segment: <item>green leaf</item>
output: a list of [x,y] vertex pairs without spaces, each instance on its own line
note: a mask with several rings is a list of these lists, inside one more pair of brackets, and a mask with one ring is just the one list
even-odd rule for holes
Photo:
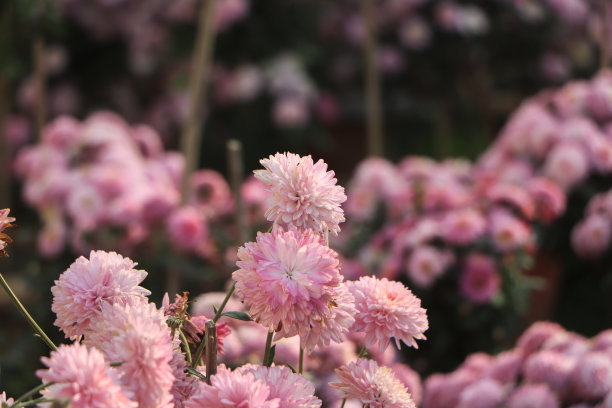
[[197,377],[201,379],[206,380],[206,376],[201,373],[195,369],[190,367],[188,367],[187,370],[188,373]]
[[247,313],[238,311],[228,311],[230,312],[225,312],[220,316],[227,316],[236,319],[244,321],[250,321],[252,320],[250,316]]

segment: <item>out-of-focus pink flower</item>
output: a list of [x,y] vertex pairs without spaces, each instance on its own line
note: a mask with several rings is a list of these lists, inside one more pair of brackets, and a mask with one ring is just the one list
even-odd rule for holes
[[485,233],[486,227],[486,220],[479,211],[471,208],[466,208],[449,212],[443,219],[441,227],[443,231],[443,238],[448,242],[452,244],[463,245],[468,245]]
[[242,19],[249,13],[250,3],[248,0],[219,0],[215,2],[215,12],[214,18],[215,26],[218,31],[225,31],[234,23]]
[[65,345],[60,345],[57,351],[53,351],[49,358],[45,357],[41,359],[47,369],[37,370],[36,375],[44,382],[53,382],[53,384],[40,392],[44,397],[61,400],[66,399],[70,400],[72,408],[85,408],[109,406],[120,408],[136,408],[139,404],[128,399],[119,386],[112,381],[116,377],[100,352],[94,348],[89,349],[83,345],[76,343],[69,346]]
[[576,364],[570,376],[570,382],[571,392],[576,396],[587,400],[604,398],[612,389],[612,360],[608,354],[600,352],[590,352],[579,359]]
[[488,366],[484,371],[485,376],[496,380],[503,384],[509,384],[514,383],[521,369],[523,361],[523,356],[520,350],[514,349],[499,353],[493,358]]
[[260,380],[270,388],[269,399],[279,399],[279,407],[312,408],[317,408],[321,406],[321,400],[314,396],[315,389],[311,382],[301,375],[293,373],[288,367],[282,366],[274,366],[268,367],[249,364],[234,370],[240,373],[252,373],[256,380]]
[[419,287],[426,288],[430,287],[445,271],[453,259],[452,254],[447,251],[442,251],[434,247],[423,245],[415,248],[409,257],[406,268],[408,276],[412,282]]
[[527,382],[540,383],[546,384],[554,391],[561,394],[566,391],[571,373],[575,364],[575,359],[564,355],[558,352],[547,350],[542,350],[533,354],[526,359],[523,369],[523,374],[524,378]]
[[343,279],[339,272],[339,264],[337,254],[326,246],[321,238],[311,230],[299,231],[292,227],[286,231],[279,227],[275,227],[272,233],[258,233],[256,242],[249,242],[239,249],[237,266],[241,268],[233,273],[233,278],[236,283],[236,293],[250,308],[250,313],[253,318],[269,329],[277,331],[277,338],[293,336],[299,334],[304,346],[310,348],[319,345],[329,344],[330,340],[341,342],[344,335],[353,323],[355,310],[352,296],[342,284]]
[[138,402],[138,406],[144,408],[172,408],[172,397],[171,391],[175,378],[170,364],[173,358],[173,342],[163,312],[157,309],[154,304],[137,298],[123,303],[104,303],[100,310],[92,320],[91,329],[85,336],[85,343],[101,350],[109,362],[123,362],[116,370],[120,373],[119,380],[128,397]]
[[589,259],[593,259],[602,255],[609,246],[612,238],[612,227],[610,219],[604,215],[596,214],[588,216],[585,220],[578,223],[573,229],[571,239],[573,248],[579,256]]
[[39,233],[37,240],[37,248],[44,257],[50,258],[56,256],[63,250],[67,240],[68,231],[66,224],[63,219],[58,216],[51,219],[49,222],[45,223],[44,228]]
[[251,176],[241,185],[241,193],[246,209],[248,221],[250,225],[264,221],[265,221],[265,212],[270,195],[270,194],[267,190],[267,185],[254,177],[255,176]]
[[521,349],[526,356],[540,349],[545,342],[550,338],[558,334],[566,332],[559,324],[553,322],[541,321],[542,322],[537,322],[532,325],[521,335],[517,341],[517,348]]
[[[11,151],[15,151],[26,143],[30,137],[31,128],[30,123],[27,118],[23,116],[12,115],[7,117],[3,126],[3,136],[7,144],[7,146]],[[4,172],[7,169],[3,169]]]
[[191,196],[190,202],[208,217],[213,217],[225,214],[231,211],[232,205],[231,191],[227,183],[221,174],[213,170],[207,169],[203,169],[192,174],[190,182]]
[[168,220],[167,227],[169,236],[173,245],[181,249],[187,251],[196,251],[202,247],[208,238],[208,229],[205,217],[194,206],[185,206],[174,211]]
[[508,408],[560,408],[560,403],[558,397],[544,384],[524,384],[517,388],[510,396],[507,403]]
[[501,280],[494,260],[488,256],[479,254],[472,254],[466,259],[459,283],[462,294],[468,298],[472,302],[481,304],[490,302],[493,297],[499,292],[501,285]]
[[381,353],[386,349],[393,337],[398,348],[400,348],[400,340],[407,345],[418,348],[416,341],[426,339],[423,333],[428,329],[428,322],[425,309],[421,308],[421,301],[407,288],[399,282],[371,277],[363,277],[356,281],[347,283],[355,299],[355,305],[357,312],[354,325],[352,331],[365,333],[365,344],[367,348],[377,343]]
[[610,71],[603,71],[591,81],[586,99],[586,104],[590,113],[592,114],[594,118],[600,121],[608,121],[612,116],[612,76]]
[[475,382],[469,386],[460,394],[459,401],[457,408],[496,408],[504,399],[505,395],[505,391],[502,385],[495,380],[489,378],[485,378]]
[[277,125],[282,128],[294,128],[304,126],[310,118],[310,109],[307,101],[303,97],[289,96],[278,98],[273,107],[273,119],[276,124]]
[[356,362],[352,362],[335,370],[340,381],[335,383],[330,383],[331,386],[342,391],[347,398],[353,398],[359,400],[362,404],[373,407],[382,408],[414,408],[415,405],[407,389],[393,374],[392,370],[387,367],[379,367],[375,361],[366,359],[360,359]]
[[199,388],[189,401],[185,403],[185,408],[221,408],[242,407],[281,408],[279,398],[273,398],[270,394],[270,388],[263,380],[255,378],[254,374],[249,372],[245,373],[238,371],[231,371],[223,367],[219,367],[218,373],[211,378],[211,386],[203,382],[199,382]]
[[569,190],[587,177],[590,166],[587,155],[584,149],[581,145],[571,142],[564,142],[556,145],[552,150],[545,161],[543,171],[545,175],[554,181],[566,190]]
[[536,217],[546,222],[550,222],[563,213],[566,207],[566,197],[564,193],[557,184],[547,179],[538,177],[530,179],[527,184],[527,191],[535,203],[536,209]]
[[522,221],[510,214],[505,212],[493,212],[490,218],[490,230],[493,241],[496,248],[503,253],[517,250],[517,249],[526,247],[530,243],[531,237],[531,231],[527,225]]
[[420,17],[412,17],[401,24],[398,30],[398,36],[402,45],[411,50],[420,50],[428,47],[431,42],[432,33],[427,21]]
[[292,153],[278,153],[260,161],[266,170],[255,170],[255,177],[270,186],[271,196],[266,216],[269,220],[281,225],[294,225],[300,228],[310,228],[318,232],[330,231],[335,236],[340,230],[339,223],[344,222],[344,215],[340,206],[346,199],[343,187],[336,185],[333,171],[327,171],[327,164],[321,159],[315,164],[310,156],[302,157]]
[[423,408],[456,408],[462,391],[478,377],[472,371],[460,369],[450,374],[436,374],[429,376],[425,382],[424,390]]
[[91,251],[89,259],[80,257],[62,274],[51,289],[53,297],[52,311],[56,313],[57,317],[55,324],[65,333],[66,337],[75,338],[88,332],[90,324],[104,304],[124,303],[130,298],[143,299],[151,293],[138,285],[147,275],[146,271],[133,269],[137,265],[131,259],[123,257],[115,252]]

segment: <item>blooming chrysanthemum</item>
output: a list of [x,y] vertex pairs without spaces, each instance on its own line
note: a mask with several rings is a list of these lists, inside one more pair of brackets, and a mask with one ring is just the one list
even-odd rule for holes
[[122,304],[118,303],[112,304],[106,302],[91,323],[91,330],[85,338],[86,344],[95,346],[101,350],[109,361],[123,363],[115,369],[121,373],[120,382],[130,398],[138,402],[140,408],[172,408],[172,396],[170,391],[175,379],[171,362],[173,358],[173,342],[163,312],[157,309],[154,304],[140,300],[132,300]]
[[448,266],[452,261],[452,256],[450,252],[442,251],[432,246],[426,245],[422,245],[415,248],[412,252],[407,262],[406,267],[407,273],[412,282],[419,287],[426,288],[431,287],[436,280],[443,274]]
[[299,231],[293,227],[286,231],[277,226],[271,233],[259,233],[255,242],[248,243],[238,250],[238,270],[234,272],[233,278],[236,283],[236,293],[250,308],[250,314],[256,321],[269,328],[278,331],[277,337],[289,337],[300,334],[305,348],[329,343],[329,339],[340,340],[354,322],[352,316],[354,312],[352,296],[343,289],[337,254],[323,243],[322,238],[311,230]]
[[137,404],[126,397],[119,386],[113,382],[110,366],[106,363],[103,355],[95,348],[88,348],[82,344],[77,343],[70,345],[61,345],[56,351],[52,352],[50,358],[44,357],[40,360],[49,368],[37,371],[37,376],[44,382],[51,382],[55,383],[41,392],[44,397],[58,399],[70,399],[72,408],[103,408],[107,407],[126,408],[137,408]]
[[465,208],[456,210],[448,213],[443,220],[442,230],[444,231],[444,239],[451,244],[466,245],[471,243],[485,233],[486,229],[486,221],[482,214],[476,210],[471,208]]
[[557,396],[544,384],[525,384],[516,389],[509,398],[507,404],[508,408],[559,408],[560,404]]
[[467,259],[459,282],[461,293],[474,303],[487,303],[499,292],[501,285],[501,280],[494,259],[486,255],[478,254],[471,254]]
[[245,373],[238,371],[233,372],[220,366],[218,373],[211,378],[211,385],[201,382],[200,387],[192,398],[185,403],[185,408],[223,408],[227,407],[254,408],[281,408],[278,398],[271,397],[270,388],[262,379],[255,378],[254,374],[249,372]]
[[570,383],[573,394],[579,398],[588,399],[597,399],[605,397],[608,393],[612,391],[612,360],[606,353],[598,352],[590,352],[578,360],[570,377]]
[[208,237],[208,229],[205,218],[202,213],[192,206],[185,206],[174,211],[168,219],[167,224],[168,233],[172,243],[179,249],[187,251],[194,251],[199,249],[206,244],[205,242]]
[[335,236],[340,230],[339,224],[345,220],[343,212],[340,206],[347,199],[343,187],[336,185],[333,171],[327,171],[327,164],[320,159],[316,164],[310,156],[302,157],[292,153],[278,153],[260,161],[266,170],[255,170],[255,177],[270,186],[271,196],[269,200],[270,206],[266,213],[267,219],[281,225],[294,225],[300,228],[310,228],[318,232],[330,231]]
[[353,398],[358,400],[363,404],[372,408],[414,408],[415,405],[405,386],[396,378],[388,367],[379,367],[375,361],[367,359],[360,359],[356,362],[352,362],[335,370],[340,381],[336,383],[330,383],[331,386],[342,391],[347,398]]
[[485,378],[475,382],[469,386],[460,394],[459,403],[457,408],[495,408],[502,402],[505,396],[504,386],[495,380],[489,378]]
[[263,381],[270,389],[269,399],[279,398],[279,408],[289,407],[296,408],[316,408],[321,406],[321,401],[314,394],[315,390],[314,385],[303,376],[292,372],[288,367],[282,366],[274,366],[268,367],[249,364],[235,370],[241,373],[250,373],[254,375],[255,379]]
[[7,244],[8,243],[12,242],[11,238],[7,235],[2,232],[7,228],[11,227],[11,223],[15,221],[15,218],[7,216],[11,210],[7,208],[0,210],[0,256],[8,256],[4,250]]
[[196,207],[204,214],[209,217],[214,217],[226,213],[232,209],[232,198],[230,189],[227,183],[221,174],[213,170],[207,169],[197,171],[191,177],[190,181],[191,195],[191,203]]
[[577,254],[583,258],[592,259],[600,257],[607,249],[612,239],[612,226],[608,216],[600,214],[595,214],[589,216],[577,224],[573,229],[571,237],[572,245]]
[[84,334],[88,330],[91,320],[100,309],[103,304],[110,303],[124,302],[130,298],[143,299],[151,293],[138,285],[147,275],[146,271],[133,269],[137,265],[133,261],[114,252],[91,251],[90,258],[80,257],[62,274],[51,289],[54,297],[51,310],[57,314],[55,325],[65,332],[66,337],[74,338]]
[[416,339],[426,339],[423,333],[428,329],[428,322],[425,309],[421,307],[421,301],[407,288],[400,282],[390,281],[385,278],[379,279],[370,276],[361,278],[357,281],[348,283],[350,289],[355,298],[355,305],[357,312],[354,325],[352,331],[365,333],[365,343],[368,348],[378,342],[380,351],[384,351],[390,343],[391,337],[395,338],[396,345],[400,349],[400,340],[409,346],[418,348]]
[[564,391],[567,387],[570,375],[574,367],[575,363],[574,359],[560,353],[548,350],[541,350],[531,355],[525,362],[523,369],[523,377],[527,382],[538,383],[546,383],[553,391],[560,392]]

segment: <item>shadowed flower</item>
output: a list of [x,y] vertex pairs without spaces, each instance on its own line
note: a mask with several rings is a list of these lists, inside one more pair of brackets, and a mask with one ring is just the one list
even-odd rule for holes
[[488,256],[479,254],[472,254],[467,259],[462,273],[460,279],[460,288],[462,293],[471,301],[475,303],[487,303],[499,292],[501,284],[501,280],[496,267],[494,259]]
[[100,351],[94,348],[89,349],[83,345],[76,343],[69,346],[65,345],[60,345],[57,351],[52,352],[49,358],[43,357],[41,362],[49,368],[36,371],[36,375],[44,382],[52,382],[55,383],[40,392],[45,398],[63,399],[70,399],[72,408],[100,408],[105,407],[126,408],[137,408],[137,404],[126,397],[119,386],[113,382],[110,368]]
[[340,206],[347,199],[343,187],[336,185],[333,171],[327,171],[327,164],[320,159],[316,164],[310,156],[302,157],[292,153],[278,153],[260,161],[266,170],[255,170],[255,177],[270,186],[271,196],[269,200],[270,207],[265,214],[268,220],[280,225],[294,225],[300,228],[310,228],[318,232],[330,231],[335,236],[340,230],[339,223],[344,222],[344,213]]
[[299,231],[292,227],[286,231],[277,226],[271,233],[259,233],[255,242],[249,242],[239,249],[237,266],[241,268],[233,273],[233,278],[236,283],[236,294],[248,305],[251,316],[258,322],[270,329],[278,331],[277,338],[300,335],[303,347],[311,348],[317,345],[329,344],[330,339],[340,341],[353,323],[354,308],[352,295],[345,290],[342,284],[343,278],[340,274],[337,254],[323,243],[322,238],[311,230]]
[[75,338],[86,333],[91,320],[100,309],[103,304],[111,304],[125,301],[130,298],[143,299],[151,293],[138,285],[147,275],[146,271],[133,269],[137,264],[130,259],[122,256],[114,252],[92,251],[89,259],[81,256],[62,274],[51,289],[53,297],[52,311],[56,313],[57,317],[55,324],[65,333],[66,337]]
[[331,383],[329,385],[342,391],[346,398],[353,398],[358,400],[363,404],[372,408],[414,408],[415,405],[405,386],[396,378],[388,367],[379,367],[375,361],[367,359],[360,359],[356,362],[352,362],[335,370],[340,381],[336,383]]
[[12,242],[11,238],[2,232],[5,230],[5,229],[11,227],[11,223],[15,221],[15,218],[8,216],[10,209],[1,209],[0,212],[0,256],[8,256],[5,250],[7,243]]
[[368,348],[378,342],[381,354],[391,342],[391,337],[395,338],[396,345],[400,349],[400,340],[409,346],[418,348],[416,341],[426,339],[423,333],[428,329],[428,322],[425,309],[421,307],[421,301],[407,288],[400,282],[390,281],[385,278],[379,279],[372,277],[362,277],[358,281],[346,283],[355,298],[355,305],[357,312],[354,325],[352,331],[365,333],[365,344]]

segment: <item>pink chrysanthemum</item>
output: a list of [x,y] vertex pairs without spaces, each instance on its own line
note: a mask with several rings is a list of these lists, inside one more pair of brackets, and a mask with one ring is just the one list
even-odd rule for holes
[[130,259],[113,252],[91,251],[90,258],[80,257],[62,274],[51,289],[54,297],[51,310],[57,314],[55,325],[65,332],[66,337],[75,338],[87,332],[91,320],[100,309],[103,304],[123,302],[130,298],[143,299],[151,293],[138,285],[147,275],[146,271],[133,269],[137,264]]
[[350,330],[365,333],[365,343],[368,348],[378,342],[381,353],[385,350],[391,341],[391,337],[395,338],[396,345],[400,349],[400,340],[409,346],[419,348],[415,340],[427,338],[423,334],[428,328],[428,322],[425,309],[421,307],[421,301],[407,288],[399,282],[371,277],[362,277],[357,281],[348,283],[350,289],[355,298],[355,305],[357,309],[354,327]]
[[269,328],[278,331],[276,338],[300,335],[304,347],[312,348],[317,345],[329,344],[329,340],[340,341],[353,323],[354,306],[352,296],[343,287],[336,253],[323,244],[322,238],[311,230],[299,231],[294,228],[284,231],[281,227],[277,227],[270,233],[259,233],[255,242],[248,243],[238,250],[238,270],[234,272],[233,278],[236,283],[236,293],[250,308],[250,314],[256,321]]
[[191,176],[190,182],[191,194],[191,203],[196,207],[200,209],[202,213],[209,217],[213,217],[224,214],[231,210],[233,203],[230,188],[222,175],[214,170],[206,169],[198,171]]
[[173,342],[163,313],[152,304],[136,300],[121,304],[103,304],[101,310],[91,322],[91,330],[85,338],[86,344],[95,346],[103,352],[109,362],[123,362],[117,369],[121,374],[120,380],[129,397],[138,402],[140,408],[172,408],[172,396],[170,391],[174,381],[173,369],[170,364],[173,358]]
[[560,408],[559,398],[544,384],[527,384],[519,387],[515,390],[509,398],[507,404],[508,408]]
[[172,243],[178,248],[185,251],[195,251],[203,247],[208,237],[208,229],[205,217],[194,206],[185,206],[175,210],[168,219],[167,224],[168,233]]
[[554,391],[559,392],[563,392],[567,387],[570,375],[574,367],[575,363],[574,359],[558,352],[547,350],[542,350],[533,354],[525,361],[523,369],[523,377],[527,382],[536,383],[545,383]]
[[293,373],[290,369],[284,366],[276,366],[268,367],[249,364],[236,369],[236,371],[244,374],[249,373],[253,374],[256,380],[262,380],[270,389],[269,399],[279,398],[279,408],[316,408],[321,406],[321,400],[314,396],[315,389],[312,383],[303,376],[298,374]]
[[505,392],[502,384],[493,379],[485,378],[473,383],[461,392],[457,408],[495,408],[502,402],[505,396]]
[[499,292],[501,285],[501,280],[494,259],[488,256],[480,254],[472,254],[467,258],[459,283],[461,292],[465,296],[472,302],[480,304],[490,302],[493,297]]
[[482,214],[474,209],[470,208],[466,208],[449,212],[444,218],[442,223],[443,237],[448,243],[459,245],[466,245],[471,243],[485,233],[486,229],[486,221]]
[[270,388],[263,380],[255,378],[254,373],[245,373],[237,371],[233,372],[220,366],[218,373],[211,378],[211,385],[201,382],[198,390],[192,398],[184,404],[186,408],[272,408],[285,408],[280,406],[278,398],[271,397],[270,392]]
[[573,394],[579,398],[588,400],[604,398],[612,390],[612,359],[608,354],[600,352],[590,352],[579,359],[570,376],[570,384]]
[[294,225],[300,228],[310,228],[318,232],[330,231],[335,236],[340,230],[339,223],[344,222],[345,218],[340,205],[347,199],[343,187],[336,185],[333,171],[327,171],[327,164],[320,159],[316,164],[310,156],[303,157],[290,153],[278,153],[260,161],[266,170],[255,170],[255,177],[270,186],[271,196],[269,200],[270,206],[266,213],[267,219],[281,225]]
[[424,288],[428,288],[432,286],[437,279],[443,275],[446,269],[453,261],[453,257],[450,252],[440,250],[432,246],[422,245],[415,248],[408,259],[406,266],[408,276],[413,283],[419,287]]
[[558,324],[553,322],[541,321],[542,322],[537,322],[532,325],[521,335],[517,341],[517,348],[521,349],[526,356],[540,349],[547,340],[558,334],[565,332],[565,329]]
[[335,383],[330,383],[331,386],[342,391],[347,398],[353,398],[358,400],[363,404],[372,408],[414,408],[415,405],[405,386],[396,378],[388,367],[379,367],[375,361],[367,359],[360,359],[356,362],[352,362],[335,370],[339,378],[339,382]]
[[44,382],[51,382],[55,383],[41,392],[44,397],[58,399],[70,399],[72,408],[104,408],[108,407],[123,408],[137,408],[137,404],[126,397],[119,386],[113,382],[111,370],[100,351],[94,348],[89,349],[82,345],[76,343],[69,346],[61,345],[56,351],[52,352],[50,358],[44,357],[41,360],[49,369],[38,370],[36,374]]
[[2,232],[13,225],[10,224],[15,221],[15,218],[8,216],[10,209],[1,209],[0,212],[0,256],[6,256],[6,252],[4,250],[7,244],[13,241],[8,236]]

